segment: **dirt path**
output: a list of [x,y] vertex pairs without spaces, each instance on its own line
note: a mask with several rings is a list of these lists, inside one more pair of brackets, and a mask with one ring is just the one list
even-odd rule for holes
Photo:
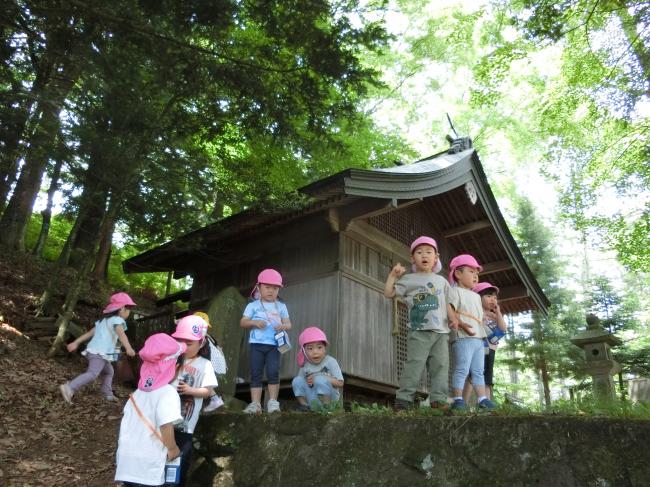
[[120,401],[111,403],[103,399],[96,384],[83,389],[75,396],[73,405],[64,403],[57,386],[85,370],[85,359],[77,355],[52,359],[46,358],[47,344],[30,340],[8,325],[0,323],[0,485],[11,487],[24,486],[113,486],[115,448],[122,409],[130,390],[120,387],[113,388]]

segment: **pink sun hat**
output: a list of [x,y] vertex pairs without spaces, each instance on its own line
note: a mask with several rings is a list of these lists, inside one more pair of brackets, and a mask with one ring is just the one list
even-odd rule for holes
[[462,266],[467,266],[475,268],[480,272],[482,271],[482,267],[474,257],[468,254],[462,254],[457,256],[452,259],[449,265],[450,269],[449,276],[449,282],[455,285],[456,281],[454,274],[455,270]]
[[280,273],[274,269],[265,269],[259,273],[257,281],[258,284],[277,285],[275,286],[283,287],[283,282],[282,277]]
[[[437,254],[438,250],[437,242],[433,238],[426,236],[420,236],[411,243],[410,250],[412,255],[418,246],[423,245],[429,245],[436,249]],[[434,267],[432,270],[433,273],[438,273],[442,268],[442,266],[439,255]],[[415,266],[413,266],[413,271],[415,271]]]
[[174,378],[176,371],[176,365],[178,357],[184,353],[188,347],[183,343],[179,343],[170,336],[163,333],[158,333],[147,338],[143,347],[139,352],[139,356],[143,361],[140,371],[140,376],[138,384],[138,389],[148,392],[153,391],[169,383]]
[[200,341],[206,336],[208,328],[208,324],[201,316],[195,315],[190,315],[182,318],[177,322],[175,331],[171,336],[174,338],[195,341]]
[[136,304],[130,297],[127,293],[123,292],[119,292],[111,295],[109,302],[103,311],[103,314],[111,313],[122,308],[126,306],[136,306]]
[[495,290],[498,295],[500,289],[496,286],[488,282],[483,282],[476,284],[472,289],[473,292],[478,293],[490,288]]
[[303,330],[299,336],[299,342],[300,348],[297,354],[297,361],[299,366],[303,368],[306,358],[304,350],[304,346],[309,343],[318,342],[323,342],[327,345],[329,345],[326,335],[320,328],[313,326],[307,328]]

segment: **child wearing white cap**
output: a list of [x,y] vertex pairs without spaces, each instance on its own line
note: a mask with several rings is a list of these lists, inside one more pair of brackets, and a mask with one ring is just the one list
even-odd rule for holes
[[139,353],[143,361],[137,390],[133,393],[124,408],[124,413],[120,427],[116,457],[116,467],[115,481],[123,481],[125,486],[162,486],[165,481],[164,471],[166,462],[179,456],[180,451],[174,439],[173,425],[182,421],[179,395],[170,383],[175,378],[178,360],[186,350],[185,343],[179,343],[167,334],[159,333],[148,338]]
[[102,376],[101,392],[105,399],[111,401],[115,400],[112,389],[112,382],[114,371],[112,363],[118,359],[120,349],[117,345],[118,340],[125,348],[128,356],[135,356],[135,352],[131,346],[125,332],[127,328],[126,320],[130,313],[129,307],[137,305],[127,293],[119,292],[112,295],[109,302],[103,311],[103,319],[96,321],[93,328],[66,346],[69,352],[75,352],[81,343],[91,339],[86,349],[83,353],[88,359],[88,370],[69,382],[58,386],[65,401],[71,404],[73,395],[81,388]]

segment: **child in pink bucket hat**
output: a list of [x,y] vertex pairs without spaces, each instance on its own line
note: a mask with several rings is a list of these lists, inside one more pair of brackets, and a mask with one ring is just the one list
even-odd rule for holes
[[176,379],[172,384],[176,387],[181,399],[181,413],[183,420],[174,427],[175,440],[181,451],[181,463],[180,484],[185,485],[188,472],[192,462],[192,455],[193,447],[192,440],[204,399],[208,398],[218,383],[212,364],[205,356],[209,356],[209,347],[207,339],[208,323],[204,318],[198,315],[188,315],[178,320],[175,331],[172,335],[176,340],[186,345],[187,349],[183,357],[183,362]]
[[409,314],[409,328],[407,342],[407,357],[400,379],[395,401],[395,410],[405,410],[413,407],[415,394],[418,389],[423,370],[427,365],[430,381],[429,387],[431,408],[448,409],[448,382],[449,360],[448,343],[450,320],[456,317],[448,304],[449,284],[445,279],[437,274],[441,269],[438,246],[433,237],[421,236],[414,240],[410,246],[412,263],[414,272],[406,274],[406,270],[399,262],[394,266],[386,280],[384,294],[386,298],[399,297],[407,303]]
[[267,404],[267,413],[280,412],[280,404],[278,400],[280,384],[279,374],[281,353],[278,349],[278,342],[276,338],[281,332],[286,343],[286,332],[291,328],[291,324],[287,307],[278,297],[279,291],[283,286],[283,280],[281,275],[276,269],[264,269],[259,274],[252,293],[253,301],[247,304],[240,322],[240,327],[250,329],[249,340],[249,354],[251,377],[250,383],[251,401],[243,411],[247,414],[260,414],[262,410],[261,402],[264,371],[266,371],[269,397]]
[[468,254],[455,256],[450,263],[449,281],[452,285],[449,301],[454,311],[457,315],[457,338],[452,344],[452,351],[454,367],[452,374],[452,392],[453,400],[452,409],[461,410],[467,409],[462,395],[465,382],[471,371],[473,386],[478,398],[479,408],[484,409],[495,409],[495,404],[486,396],[484,374],[484,341],[486,334],[483,324],[483,308],[480,296],[471,289],[478,284],[478,277],[483,268],[474,257]]
[[179,343],[168,335],[161,333],[149,336],[139,354],[143,362],[141,367],[138,388],[130,397],[124,408],[123,416],[120,427],[116,457],[116,467],[115,481],[123,481],[125,486],[140,485],[163,485],[165,481],[164,471],[166,462],[179,456],[180,451],[174,439],[173,425],[182,420],[179,395],[170,383],[175,377],[179,360],[186,349],[185,343]]
[[[474,286],[472,290],[480,296],[483,309],[483,326],[487,335],[486,339],[488,347],[487,352],[484,357],[484,370],[485,390],[487,398],[493,401],[493,373],[495,356],[499,341],[505,336],[507,326],[498,303],[498,298],[499,288],[488,282],[481,282]],[[467,379],[463,392],[463,399],[467,401],[471,393],[471,381]]]
[[131,312],[129,308],[137,305],[127,293],[119,292],[112,295],[109,302],[103,310],[104,317],[96,322],[94,327],[67,345],[68,352],[74,352],[80,344],[90,339],[86,349],[82,354],[88,358],[88,368],[85,373],[78,376],[69,382],[58,386],[66,403],[72,403],[72,398],[79,389],[92,382],[102,375],[101,392],[106,400],[114,401],[115,397],[112,390],[112,382],[114,371],[112,362],[119,360],[120,348],[117,344],[118,338],[120,343],[125,349],[128,356],[135,356],[135,352],[131,346],[125,332],[127,328],[126,320]]
[[338,402],[340,395],[340,390],[344,384],[343,374],[337,361],[327,353],[328,340],[325,334],[320,328],[313,326],[305,329],[299,336],[299,348],[297,356],[297,361],[300,368],[298,375],[291,381],[294,394],[299,404],[298,410],[303,412],[330,406]]

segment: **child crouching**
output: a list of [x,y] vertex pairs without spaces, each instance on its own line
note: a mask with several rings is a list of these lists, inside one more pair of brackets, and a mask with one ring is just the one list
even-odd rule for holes
[[299,374],[293,379],[292,384],[293,391],[299,404],[298,411],[308,411],[335,403],[339,400],[340,394],[339,389],[343,387],[344,381],[340,367],[336,359],[327,354],[328,341],[324,332],[316,327],[308,327],[299,335],[299,344],[300,348],[297,355],[297,360],[300,367]]

